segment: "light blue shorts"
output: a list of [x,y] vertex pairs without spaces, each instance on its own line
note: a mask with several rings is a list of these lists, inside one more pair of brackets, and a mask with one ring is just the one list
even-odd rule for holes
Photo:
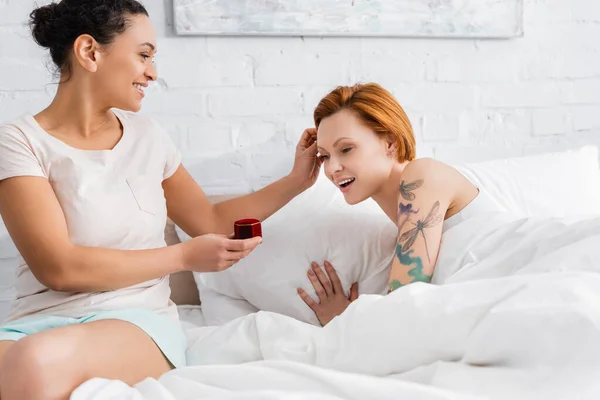
[[45,315],[34,315],[12,321],[0,326],[0,341],[17,341],[27,336],[54,328],[69,326],[95,321],[113,319],[126,321],[138,327],[151,337],[163,354],[174,367],[179,368],[186,365],[186,353],[187,339],[181,327],[169,318],[149,310],[125,309],[119,310],[99,312],[85,317],[79,318]]

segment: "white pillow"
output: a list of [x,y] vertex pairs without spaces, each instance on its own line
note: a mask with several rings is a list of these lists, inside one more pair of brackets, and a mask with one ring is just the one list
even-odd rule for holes
[[[316,296],[307,275],[311,262],[316,260],[321,266],[324,260],[330,261],[337,269],[347,296],[352,283],[359,282],[359,293],[385,294],[398,230],[372,199],[352,207],[346,203],[341,192],[322,173],[316,184],[293,200],[263,223],[263,243],[252,253],[229,270],[218,273],[195,274],[206,322],[210,325],[217,325],[258,310],[265,310],[284,314],[312,324],[319,324],[313,312],[296,293],[299,287]],[[188,238],[178,229],[182,241]]]
[[462,165],[456,167],[477,186],[484,189],[496,203],[500,210],[507,211],[523,217],[568,217],[600,214],[600,170],[597,146],[588,145],[576,150],[496,160]]

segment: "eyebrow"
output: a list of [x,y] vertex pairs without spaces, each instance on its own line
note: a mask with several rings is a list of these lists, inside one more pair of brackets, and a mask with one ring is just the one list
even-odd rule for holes
[[346,137],[342,137],[338,139],[333,143],[333,147],[335,147],[338,143],[339,142],[345,139],[351,140],[349,139],[351,138]]
[[148,42],[144,42],[146,43],[143,43],[139,46],[146,46],[150,47],[154,52],[156,49],[156,47],[152,44]]
[[[333,147],[335,147],[338,143],[339,142],[345,139],[350,140],[352,139],[348,137],[340,137],[342,138],[338,138],[333,144]],[[317,148],[320,152],[320,150],[326,150],[319,146],[317,146]]]

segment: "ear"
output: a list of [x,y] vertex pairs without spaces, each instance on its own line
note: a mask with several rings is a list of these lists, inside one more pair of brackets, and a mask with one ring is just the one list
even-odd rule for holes
[[98,58],[100,54],[99,49],[99,45],[93,37],[84,33],[75,40],[73,47],[74,60],[86,70],[90,72],[96,72],[98,68]]
[[396,136],[392,134],[388,134],[385,139],[386,149],[386,153],[391,154],[395,154],[398,150],[398,142]]

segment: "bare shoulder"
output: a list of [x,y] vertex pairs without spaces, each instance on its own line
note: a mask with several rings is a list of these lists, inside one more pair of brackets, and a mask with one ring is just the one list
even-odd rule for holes
[[441,210],[448,218],[462,209],[476,197],[479,191],[474,185],[455,168],[442,162],[428,158],[413,160],[406,166],[403,172],[399,189],[400,193],[399,202],[406,207],[406,203],[414,203],[415,208],[421,201],[428,204],[433,201],[438,202]]
[[420,176],[428,178],[446,179],[451,177],[456,171],[454,168],[440,161],[430,158],[422,158],[411,161],[407,164],[404,170],[404,176]]
[[405,181],[418,179],[425,180],[430,184],[441,190],[453,192],[458,188],[458,192],[467,190],[471,187],[475,188],[460,172],[453,167],[440,161],[430,158],[420,158],[412,161],[406,165],[402,175]]
[[450,194],[449,191],[453,186],[454,177],[452,172],[452,168],[442,162],[429,158],[423,158],[412,161],[406,165],[402,173],[401,193],[403,186],[411,188],[420,187],[422,192],[436,193],[441,194]]

